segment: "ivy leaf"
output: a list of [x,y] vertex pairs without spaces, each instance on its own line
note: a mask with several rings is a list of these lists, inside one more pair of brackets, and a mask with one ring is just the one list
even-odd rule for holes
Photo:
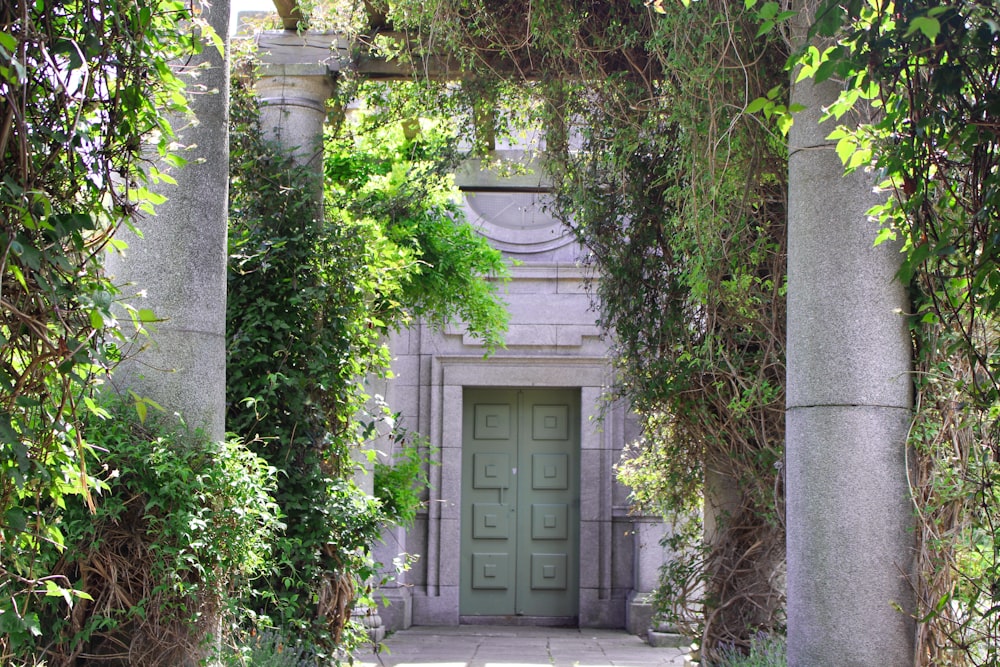
[[69,606],[72,606],[73,601],[69,591],[61,587],[53,580],[50,579],[45,581],[46,589],[45,597],[62,597]]
[[755,39],[767,34],[774,28],[775,24],[774,20],[768,20],[763,22],[760,28],[755,35]]
[[134,401],[134,408],[138,417],[139,417],[140,423],[144,423],[148,415],[148,408],[151,407],[160,412],[165,412],[164,408],[156,402],[149,398],[140,396],[135,392],[129,389],[129,393]]
[[746,109],[746,113],[756,113],[762,110],[766,106],[771,102],[766,97],[759,97],[750,102]]
[[846,169],[849,171],[853,171],[862,166],[871,162],[871,151],[860,148],[855,150],[846,164]]
[[777,15],[779,13],[780,7],[778,3],[773,1],[769,1],[762,6],[758,13],[758,17],[765,20],[774,19]]
[[914,18],[904,36],[909,37],[919,30],[929,41],[934,42],[941,29],[940,22],[934,18],[925,16]]
[[834,36],[844,23],[846,16],[846,11],[841,7],[839,3],[833,0],[828,0],[821,5],[817,13],[816,18],[811,29],[814,34],[827,37]]
[[9,34],[5,32],[0,32],[0,47],[6,49],[9,53],[13,53],[17,47],[17,42],[15,38]]
[[791,114],[784,113],[778,116],[776,120],[776,123],[783,136],[787,136],[793,124],[794,120]]
[[31,612],[33,613],[26,614],[23,620],[24,627],[35,637],[42,637],[42,632],[39,617],[37,613]]

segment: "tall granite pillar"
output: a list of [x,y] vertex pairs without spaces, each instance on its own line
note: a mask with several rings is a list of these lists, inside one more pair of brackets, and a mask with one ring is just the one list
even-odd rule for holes
[[[274,52],[264,56],[256,88],[261,110],[261,126],[265,139],[273,140],[290,155],[295,163],[306,168],[309,179],[301,187],[310,189],[316,206],[313,220],[303,220],[301,224],[322,224],[324,127],[327,119],[326,103],[334,91],[334,82],[329,65],[322,60],[314,62],[267,62],[274,57]],[[280,33],[268,37],[262,48],[267,44],[277,47],[279,61],[289,53],[283,47],[291,43],[293,56],[309,57],[317,49],[316,42],[329,48],[328,36],[296,35]],[[377,642],[383,639],[386,631],[377,609],[356,607],[351,616],[365,626],[371,640]],[[357,470],[355,481],[362,490],[369,494],[373,492],[373,466],[363,452],[354,451]],[[380,392],[375,388],[373,395]]]
[[[914,512],[908,489],[906,443],[912,403],[910,343],[905,315],[907,304],[905,289],[895,278],[900,259],[899,248],[890,244],[873,247],[877,226],[865,212],[884,198],[873,191],[877,178],[862,169],[846,177],[829,135],[832,123],[818,124],[822,109],[836,99],[842,84],[831,80],[818,85],[806,80],[793,85],[791,103],[804,105],[807,110],[797,115],[789,137],[786,469],[788,662],[790,667],[913,665],[915,638],[913,593],[908,578],[913,570]],[[809,3],[799,3],[802,15],[809,16]]]
[[[138,308],[150,308],[161,320],[142,351],[130,353],[114,374],[114,386],[157,401],[169,413],[178,412],[190,426],[203,428],[210,439],[224,439],[225,391],[225,336],[229,134],[229,61],[215,47],[209,44],[177,70],[188,85],[188,100],[194,117],[170,119],[181,144],[195,147],[180,154],[189,163],[179,170],[157,165],[176,179],[176,186],[164,183],[150,186],[168,199],[156,208],[156,215],[137,222],[143,238],[125,232],[120,235],[130,245],[124,254],[110,253],[106,266],[109,274],[122,288],[127,300]],[[201,16],[207,20],[228,46],[230,0],[216,0],[211,3],[199,2]],[[135,297],[142,291],[146,298]]]

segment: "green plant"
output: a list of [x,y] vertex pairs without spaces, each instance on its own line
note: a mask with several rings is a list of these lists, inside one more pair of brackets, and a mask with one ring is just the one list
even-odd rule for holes
[[[418,121],[419,133],[405,131],[398,115],[364,114],[356,122],[341,120],[329,135],[323,175],[296,165],[262,137],[250,74],[233,85],[232,128],[227,387],[227,422],[280,472],[276,498],[288,525],[273,546],[275,571],[251,602],[257,618],[296,633],[325,659],[359,637],[347,624],[353,605],[368,596],[376,568],[368,552],[388,518],[375,499],[349,481],[355,472],[354,451],[373,435],[362,417],[370,401],[364,381],[388,372],[387,333],[419,317],[440,326],[459,317],[491,347],[501,343],[507,317],[498,289],[506,270],[500,256],[457,215],[456,190],[445,166],[455,138],[445,122]],[[309,194],[322,177],[326,203],[323,212]],[[344,96],[359,92],[343,80]]]
[[128,654],[145,665],[173,665],[189,654],[207,653],[210,647],[199,645],[217,629],[204,627],[203,619],[216,617],[215,610],[240,615],[234,604],[250,578],[261,575],[268,561],[269,544],[279,525],[274,499],[275,471],[238,440],[211,442],[201,434],[158,414],[140,420],[131,401],[94,410],[87,418],[84,433],[93,447],[102,453],[103,470],[91,507],[80,496],[67,499],[58,525],[63,534],[64,548],[48,547],[41,552],[52,574],[73,587],[80,599],[65,612],[61,597],[49,597],[39,611],[47,631],[38,643],[38,651],[56,664],[72,664],[78,656]]
[[374,494],[388,520],[398,525],[409,526],[415,518],[417,510],[422,506],[422,494],[428,483],[428,473],[430,445],[427,439],[414,432],[403,430],[397,425],[389,440],[393,446],[399,445],[399,449],[382,454],[382,458],[376,460],[374,464],[373,477]]
[[[393,276],[399,265],[372,227],[331,212],[326,223],[316,219],[317,209],[304,184],[314,182],[317,176],[291,163],[260,138],[253,97],[237,87],[233,105],[232,201],[230,223],[230,272],[227,323],[229,342],[227,369],[228,423],[280,472],[276,497],[288,524],[273,546],[275,570],[252,602],[256,614],[297,633],[329,654],[337,643],[356,595],[356,581],[363,581],[369,568],[363,547],[377,538],[379,521],[376,504],[348,482],[353,466],[350,451],[361,433],[351,419],[364,404],[361,379],[388,361],[380,346],[378,330],[368,324],[377,321],[377,285]],[[382,295],[393,302],[392,280]],[[368,267],[373,262],[387,271],[384,276]]]
[[315,650],[307,644],[293,638],[290,633],[275,629],[266,629],[259,632],[248,633],[246,637],[225,656],[224,663],[228,667],[316,667],[318,657]]
[[458,162],[459,125],[456,119],[421,105],[427,93],[416,85],[396,84],[391,87],[370,81],[355,88],[344,86],[342,103],[361,95],[372,107],[386,105],[387,111],[357,114],[339,126],[328,142],[325,169],[328,204],[358,220],[371,221],[403,263],[379,289],[384,289],[395,279],[398,290],[391,308],[381,314],[385,329],[398,328],[416,318],[439,329],[452,322],[461,324],[474,336],[482,340],[489,354],[502,345],[509,317],[499,292],[509,274],[503,256],[465,220],[453,174]]
[[111,310],[118,288],[101,272],[105,248],[121,245],[112,235],[121,225],[132,225],[138,210],[149,211],[155,199],[144,185],[160,176],[148,163],[150,145],[167,160],[181,161],[168,153],[173,137],[166,114],[185,112],[183,85],[168,64],[201,50],[214,33],[182,0],[140,0],[123,4],[114,0],[9,0],[0,5],[0,329],[0,663],[28,653],[44,636],[38,606],[46,595],[69,606],[77,599],[68,582],[47,569],[52,564],[39,553],[62,542],[64,529],[60,523],[63,506],[77,501],[92,506],[96,450],[88,444],[79,422],[91,399],[95,383],[120,357],[119,343],[143,329],[153,314],[126,306],[129,316],[120,322]]
[[759,634],[751,638],[748,649],[743,651],[734,646],[722,647],[716,660],[711,663],[715,667],[783,667],[787,666],[786,648],[784,638],[779,636]]
[[[772,24],[782,16],[777,2],[755,11],[752,2],[643,2],[620,0],[581,7],[563,0],[538,0],[527,13],[520,2],[438,0],[391,4],[393,26],[419,36],[422,52],[449,53],[475,82],[447,102],[470,117],[480,140],[530,127],[543,130],[546,150],[538,152],[554,187],[552,211],[578,234],[594,270],[593,299],[613,350],[617,383],[613,392],[642,415],[645,436],[621,471],[640,484],[636,498],[660,510],[697,507],[707,469],[715,472],[737,491],[739,508],[725,518],[708,550],[682,550],[703,586],[693,588],[679,617],[688,633],[703,635],[705,652],[724,642],[742,641],[758,628],[781,629],[784,592],[774,584],[784,556],[780,470],[784,433],[784,310],[786,149],[779,133],[744,111],[753,98],[784,95],[787,84],[785,43]],[[788,112],[775,102],[769,113]]]

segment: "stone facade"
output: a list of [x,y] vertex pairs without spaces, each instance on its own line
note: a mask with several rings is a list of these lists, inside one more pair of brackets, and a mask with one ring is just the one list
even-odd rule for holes
[[[438,332],[420,322],[390,339],[394,379],[371,387],[403,418],[405,427],[428,437],[434,449],[429,497],[412,528],[388,530],[374,556],[389,567],[402,552],[418,557],[414,565],[375,596],[388,602],[379,612],[387,629],[398,629],[416,625],[453,625],[474,620],[460,616],[462,456],[463,388],[565,388],[579,390],[579,607],[575,622],[584,627],[625,627],[638,634],[649,630],[651,611],[647,601],[664,556],[659,541],[664,529],[659,520],[629,515],[628,491],[615,481],[614,468],[624,444],[637,436],[635,423],[622,406],[604,404],[611,371],[607,344],[602,338],[586,287],[588,276],[581,264],[583,251],[569,231],[544,210],[546,185],[525,149],[540,150],[542,145],[503,146],[493,157],[519,163],[502,178],[471,160],[455,180],[465,193],[466,216],[494,246],[517,262],[505,290],[511,320],[505,348],[486,359],[482,345],[457,325]],[[310,136],[320,132],[316,111],[328,93],[328,77],[335,76],[348,51],[331,34],[263,34],[259,40],[263,63],[259,91],[266,113],[261,122],[304,163],[312,160]],[[355,65],[361,74],[391,76],[390,64],[366,61]],[[513,623],[542,623],[553,620],[535,616],[500,619]]]
[[[635,423],[620,405],[602,405],[610,374],[607,344],[602,338],[586,287],[588,276],[581,264],[582,251],[569,231],[544,211],[542,188],[533,174],[501,179],[472,165],[457,180],[466,192],[465,207],[469,220],[509,258],[516,261],[505,295],[511,317],[506,347],[486,359],[481,344],[457,326],[439,332],[419,324],[391,339],[394,378],[384,387],[387,403],[402,414],[406,426],[428,436],[435,449],[428,503],[410,530],[392,529],[375,554],[381,563],[390,563],[402,551],[419,557],[412,569],[381,591],[391,604],[380,612],[388,627],[395,629],[418,625],[453,625],[474,620],[459,615],[459,579],[463,556],[460,544],[463,387],[579,388],[581,401],[580,478],[579,626],[584,627],[625,627],[642,634],[649,628],[649,608],[643,595],[653,589],[660,564],[662,523],[628,515],[627,490],[615,481],[614,468],[624,443],[634,437]],[[545,618],[506,619],[512,623],[545,622]]]

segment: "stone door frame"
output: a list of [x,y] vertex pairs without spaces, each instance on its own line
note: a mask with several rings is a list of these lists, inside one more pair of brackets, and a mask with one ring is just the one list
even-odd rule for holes
[[461,521],[463,391],[465,387],[507,387],[580,389],[580,544],[589,546],[580,549],[579,578],[579,623],[581,627],[621,626],[623,601],[612,598],[612,571],[613,465],[615,461],[614,436],[622,427],[617,411],[609,411],[600,421],[596,419],[608,380],[608,363],[604,357],[506,356],[489,358],[462,356],[436,356],[431,359],[430,408],[430,440],[437,444],[436,463],[430,470],[431,488],[427,517],[426,586],[413,593],[413,623],[419,625],[459,625],[459,613]]

